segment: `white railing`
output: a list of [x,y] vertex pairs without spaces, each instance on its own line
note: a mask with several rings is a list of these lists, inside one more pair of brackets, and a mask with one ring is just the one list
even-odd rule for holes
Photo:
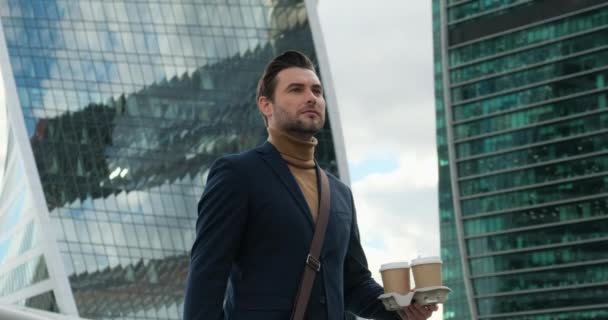
[[36,309],[24,307],[16,305],[0,305],[0,319],[7,320],[87,320],[82,318],[72,316],[68,316]]

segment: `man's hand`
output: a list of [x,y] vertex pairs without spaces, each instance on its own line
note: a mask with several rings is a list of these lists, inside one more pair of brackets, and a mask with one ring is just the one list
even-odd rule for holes
[[402,320],[424,320],[430,318],[433,312],[438,310],[437,304],[427,305],[423,306],[416,303],[414,303],[406,307],[397,311],[400,316]]

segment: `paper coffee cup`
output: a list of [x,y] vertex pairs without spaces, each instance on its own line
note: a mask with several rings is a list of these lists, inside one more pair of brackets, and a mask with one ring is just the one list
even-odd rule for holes
[[393,292],[405,295],[410,291],[410,279],[409,262],[395,262],[393,263],[388,263],[382,265],[380,270],[384,287],[385,293],[389,293]]
[[411,267],[413,275],[416,288],[423,288],[437,286],[442,286],[442,279],[441,274],[442,260],[438,257],[425,257],[423,258],[418,258],[411,261]]

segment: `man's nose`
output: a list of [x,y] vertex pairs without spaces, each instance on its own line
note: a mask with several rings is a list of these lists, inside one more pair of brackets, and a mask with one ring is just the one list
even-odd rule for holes
[[310,103],[314,103],[316,104],[318,98],[315,93],[311,89],[307,90],[307,102]]

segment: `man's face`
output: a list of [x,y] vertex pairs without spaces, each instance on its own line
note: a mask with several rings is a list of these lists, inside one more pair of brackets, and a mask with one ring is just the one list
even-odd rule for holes
[[323,90],[320,82],[314,71],[302,68],[294,67],[282,70],[278,73],[276,79],[276,85],[274,93],[274,101],[263,98],[258,101],[260,109],[266,116],[268,120],[268,125],[282,131],[296,136],[307,137],[314,135],[322,129],[325,122],[325,101],[323,95]]

